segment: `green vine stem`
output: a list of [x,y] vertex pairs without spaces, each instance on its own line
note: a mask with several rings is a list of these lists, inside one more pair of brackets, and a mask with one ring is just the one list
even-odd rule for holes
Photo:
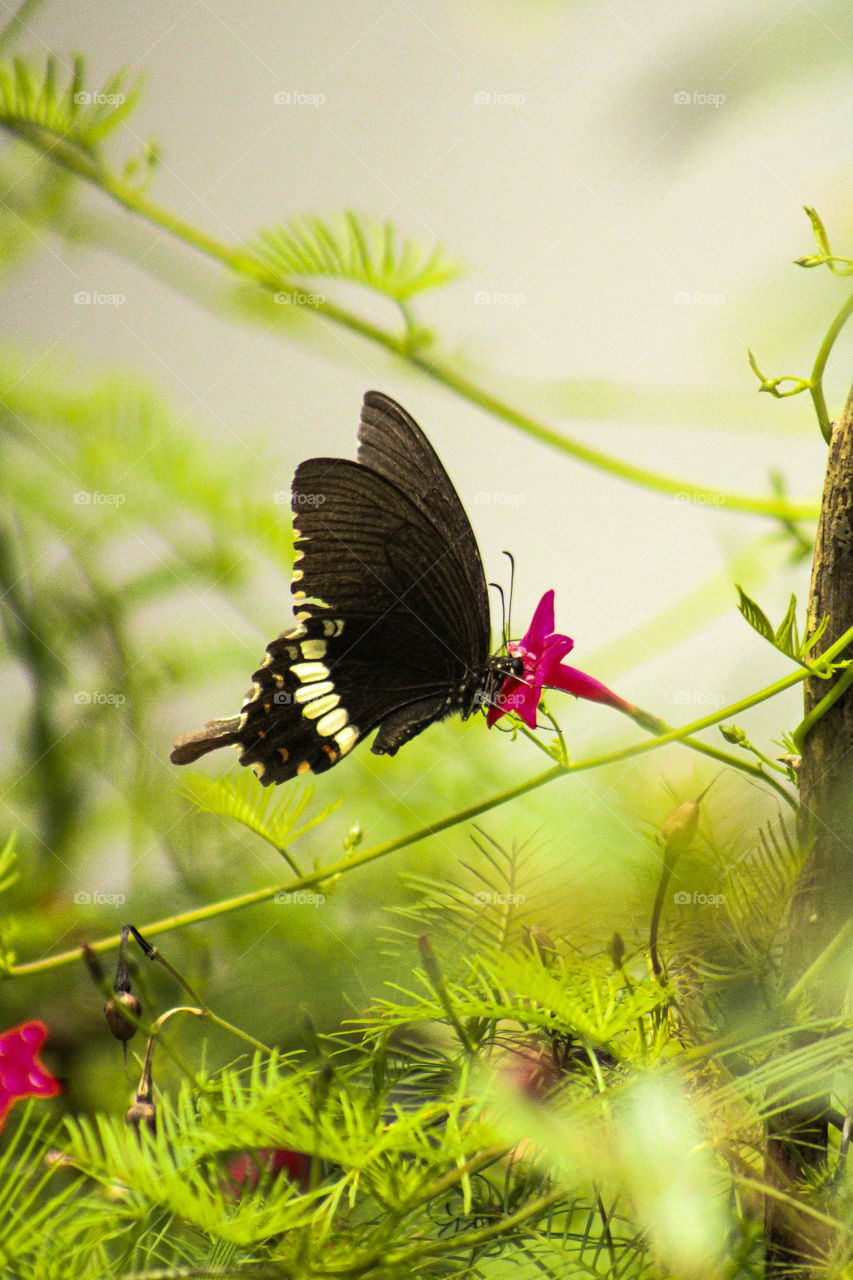
[[[410,324],[402,336],[393,334],[328,301],[315,302],[310,309],[329,320],[383,347],[469,402],[554,449],[617,478],[660,493],[675,496],[689,495],[692,500],[730,511],[763,516],[782,521],[817,520],[817,504],[785,501],[771,497],[755,497],[711,489],[638,467],[566,437],[422,352],[412,346]],[[46,147],[43,139],[15,126],[14,120],[5,120],[5,127],[41,151],[45,156],[101,190],[129,212],[273,293],[293,286],[240,249],[231,248],[173,214],[66,144]]]
[[[679,729],[673,729],[650,740],[566,765],[559,764],[529,780],[427,826],[359,852],[350,853],[335,862],[306,874],[286,884],[278,884],[165,918],[139,927],[146,936],[165,933],[268,901],[278,892],[295,892],[335,880],[344,874],[476,817],[530,793],[562,777],[630,759],[675,742],[682,742],[696,734],[776,696],[822,670],[829,670],[834,659],[853,639],[853,626],[821,655],[819,667],[800,668],[747,698]],[[20,977],[53,970],[79,961],[82,949],[76,947],[63,953],[11,966],[7,976]],[[92,951],[100,952],[118,947],[120,933],[90,944]],[[775,782],[762,773],[764,782]]]
[[853,312],[853,294],[852,292],[833,320],[820,346],[813,368],[809,384],[809,388],[823,437],[828,444],[831,438],[832,427],[823,391],[823,374],[831,352],[837,338]]

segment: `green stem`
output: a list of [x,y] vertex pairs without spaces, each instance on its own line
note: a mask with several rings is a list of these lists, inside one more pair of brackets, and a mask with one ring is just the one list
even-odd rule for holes
[[[689,481],[674,479],[628,463],[566,437],[490,393],[467,378],[412,348],[408,331],[401,336],[389,332],[327,301],[312,307],[321,316],[385,348],[458,395],[541,442],[579,461],[623,480],[657,492],[677,496],[685,495],[708,506],[783,520],[816,519],[819,511],[813,504],[784,502],[776,498],[753,497],[706,488]],[[96,167],[69,147],[57,147],[43,154],[109,195],[117,204],[201,253],[273,292],[287,288],[292,283],[282,279],[243,250],[230,248],[176,216],[114,176]],[[37,147],[40,140],[18,130],[8,120],[5,126]]]
[[853,682],[853,663],[850,664],[828,692],[812,709],[804,718],[792,735],[796,748],[801,751],[807,734],[845,692]]
[[[765,783],[771,787],[796,811],[798,807],[796,800],[780,781],[765,772],[762,767],[690,736],[678,739],[684,746]],[[681,733],[653,715],[635,707],[628,715],[641,728],[658,738],[673,733]],[[522,723],[518,722],[515,727],[530,741],[552,759],[556,756],[545,743]],[[559,735],[560,731],[552,716],[544,709]],[[574,767],[566,759],[563,767],[570,770]],[[565,752],[565,745],[560,734],[560,740]],[[768,765],[775,768],[772,761],[767,760]],[[786,772],[780,768],[779,773]]]
[[824,396],[822,383],[824,371],[830,354],[837,338],[853,311],[853,293],[851,293],[831,324],[820,346],[812,371],[809,388],[823,437],[828,444],[831,438],[832,427]]
[[273,1052],[269,1047],[238,1027],[217,1015],[192,987],[188,981],[155,946],[147,942],[139,930],[131,925],[131,930],[149,960],[156,960],[175,980],[200,1007],[196,1013],[224,1030],[247,1042],[256,1049],[268,1054]]
[[845,946],[853,932],[853,921],[848,921],[839,930],[827,946],[786,994],[783,1001],[785,1005],[793,1006],[802,994],[811,984],[831,959]]
[[[431,825],[388,841],[359,853],[352,853],[334,863],[314,870],[285,885],[276,885],[169,917],[141,927],[140,931],[147,935],[153,935],[194,924],[267,901],[279,892],[292,892],[315,886],[474,818],[523,796],[561,777],[630,759],[675,742],[683,742],[699,731],[709,728],[783,692],[815,673],[813,668],[799,668],[787,676],[733,705],[679,729],[672,729],[653,739],[563,766],[558,765],[531,779]],[[33,975],[77,962],[81,956],[80,947],[53,956],[9,967],[9,976]],[[853,626],[821,656],[821,666],[828,665],[853,639]],[[120,944],[120,933],[90,945],[93,951],[100,952],[114,948]],[[773,781],[762,773],[763,781]]]

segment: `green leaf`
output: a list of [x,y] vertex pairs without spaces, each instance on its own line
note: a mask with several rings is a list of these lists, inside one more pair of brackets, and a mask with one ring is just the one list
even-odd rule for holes
[[801,647],[801,656],[804,661],[807,657],[812,649],[825,632],[829,622],[829,616],[825,615],[813,632],[808,635],[804,640]]
[[324,821],[338,805],[339,801],[325,807],[317,814],[297,827],[298,820],[312,799],[314,787],[308,786],[278,794],[273,789],[260,787],[252,773],[244,772],[235,777],[228,775],[213,780],[201,774],[191,774],[182,780],[181,793],[193,802],[201,811],[236,821],[264,839],[282,854],[296,873],[302,873],[286,852],[287,845]]
[[823,257],[830,257],[832,253],[827,234],[821,219],[814,208],[805,206],[805,211],[810,220],[813,232],[819,248]]
[[446,255],[440,244],[429,250],[408,239],[399,240],[391,223],[378,224],[362,221],[354,212],[347,212],[331,223],[316,217],[298,218],[263,232],[248,246],[251,257],[279,280],[283,288],[295,278],[322,277],[349,281],[372,289],[400,303],[419,293],[446,283],[460,275],[461,265]]
[[775,633],[767,617],[758,605],[750,599],[739,585],[735,584],[740,598],[738,607],[743,616],[752,628],[758,632],[762,637],[775,646]]
[[832,253],[827,234],[820,218],[813,208],[805,207],[805,211],[810,219],[813,231],[821,252],[816,255],[808,255],[795,260],[796,265],[808,268],[824,265],[828,266],[831,272],[840,277],[846,277],[853,273],[853,259],[837,256]]
[[795,660],[798,660],[800,650],[799,639],[796,621],[796,613],[797,603],[796,596],[792,593],[786,614],[775,634],[774,644],[779,650]]

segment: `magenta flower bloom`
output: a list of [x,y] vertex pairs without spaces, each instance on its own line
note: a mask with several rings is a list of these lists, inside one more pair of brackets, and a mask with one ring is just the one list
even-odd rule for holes
[[42,1097],[51,1097],[60,1092],[61,1086],[36,1057],[47,1035],[47,1027],[41,1021],[28,1021],[0,1034],[0,1130],[2,1128],[9,1110],[18,1099],[31,1096]]
[[508,649],[510,654],[523,660],[523,673],[520,677],[508,676],[487,714],[489,728],[507,712],[515,712],[531,730],[536,728],[536,714],[543,687],[559,689],[588,700],[603,703],[630,715],[636,714],[636,708],[615,694],[603,684],[575,668],[562,663],[562,658],[573,648],[574,642],[570,637],[554,633],[554,590],[548,590],[540,601],[528,630],[520,642],[509,642]]

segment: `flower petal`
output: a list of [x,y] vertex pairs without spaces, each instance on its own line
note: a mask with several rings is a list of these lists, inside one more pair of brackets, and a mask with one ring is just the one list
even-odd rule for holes
[[596,679],[568,665],[561,664],[550,670],[546,684],[550,687],[568,692],[580,698],[605,704],[629,713],[635,710],[632,706]]
[[541,651],[554,629],[554,590],[552,589],[543,595],[537,607],[530,625],[521,643],[524,648],[537,654]]
[[553,634],[548,639],[539,657],[536,668],[537,676],[543,684],[548,685],[550,672],[558,668],[563,657],[573,649],[574,643],[570,637],[559,634]]
[[61,1087],[59,1081],[53,1078],[36,1056],[47,1035],[47,1029],[44,1023],[34,1020],[17,1026],[0,1034],[0,1129],[8,1111],[17,1099],[29,1096],[50,1097],[58,1093]]
[[541,683],[529,684],[510,676],[505,681],[501,689],[496,695],[496,700],[487,713],[487,723],[489,727],[508,712],[514,712],[533,730],[536,726],[536,714],[541,693]]

